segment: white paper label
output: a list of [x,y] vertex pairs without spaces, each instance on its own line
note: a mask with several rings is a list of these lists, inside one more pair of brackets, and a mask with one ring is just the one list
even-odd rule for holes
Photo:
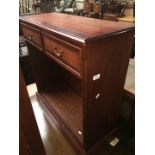
[[82,135],[82,132],[80,131],[78,131],[78,134]]
[[97,74],[93,76],[93,81],[99,79],[100,78],[100,74]]
[[116,136],[110,143],[110,145],[114,147],[115,146],[116,146],[119,141],[119,140]]
[[97,98],[95,99],[99,98],[100,94],[101,93],[98,93],[95,98]]

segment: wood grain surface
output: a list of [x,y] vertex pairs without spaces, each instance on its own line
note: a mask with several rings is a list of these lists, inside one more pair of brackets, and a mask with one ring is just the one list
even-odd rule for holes
[[48,13],[44,14],[34,15],[24,16],[20,17],[20,20],[23,21],[27,22],[34,25],[57,33],[81,42],[85,42],[99,38],[109,36],[113,34],[119,33],[123,31],[127,31],[131,29],[133,29],[134,25],[133,24],[119,23],[103,20],[89,18],[78,16],[76,16],[76,20],[75,21],[75,16],[71,15],[64,14],[58,13]]

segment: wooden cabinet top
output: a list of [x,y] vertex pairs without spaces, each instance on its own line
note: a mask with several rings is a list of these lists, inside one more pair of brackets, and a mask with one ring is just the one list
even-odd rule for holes
[[44,14],[40,14],[34,15],[22,16],[20,17],[20,21],[31,24],[42,29],[56,33],[68,38],[84,43],[91,41],[93,41],[97,39],[106,37],[120,33],[132,30],[134,29],[134,25],[132,24],[120,23],[109,21],[83,17],[79,16],[63,14],[59,13],[48,13]]

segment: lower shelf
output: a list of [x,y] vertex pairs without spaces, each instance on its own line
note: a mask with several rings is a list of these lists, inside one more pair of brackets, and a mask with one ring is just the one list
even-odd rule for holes
[[64,85],[60,85],[58,86],[54,86],[49,88],[45,90],[43,90],[36,94],[39,101],[42,105],[45,110],[46,114],[53,120],[53,116],[55,120],[55,122],[54,120],[56,126],[62,131],[63,129],[64,136],[70,141],[72,146],[78,154],[83,155],[94,155],[94,151],[103,146],[103,144],[108,143],[109,139],[113,139],[112,138],[115,134],[115,129],[110,131],[107,135],[106,135],[91,148],[88,150],[84,147],[83,128],[83,109],[82,98],[70,88],[68,86]]
[[37,94],[38,98],[43,101],[43,103],[49,111],[50,112],[55,115],[56,118],[63,127],[68,129],[73,136],[82,144],[83,144],[83,109],[82,98],[70,88],[68,86],[61,84],[63,85],[53,86],[42,91]]

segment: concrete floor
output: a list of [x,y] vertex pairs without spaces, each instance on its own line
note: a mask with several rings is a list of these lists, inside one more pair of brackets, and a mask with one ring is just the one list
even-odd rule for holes
[[[54,124],[53,122],[46,113],[43,109],[39,104],[35,95],[35,92],[37,92],[37,89],[35,84],[33,84],[28,86],[27,87],[28,91],[32,104],[34,112],[39,129],[43,142],[47,155],[76,155],[76,154],[70,145],[66,140],[64,137]],[[129,135],[129,133],[125,132],[129,129],[126,130],[124,127],[122,128],[123,125],[121,123],[121,129],[119,129],[118,137],[120,140],[120,142],[114,147],[108,144],[103,146],[97,150],[96,151],[93,155],[134,155],[134,152],[131,151],[131,139]]]

